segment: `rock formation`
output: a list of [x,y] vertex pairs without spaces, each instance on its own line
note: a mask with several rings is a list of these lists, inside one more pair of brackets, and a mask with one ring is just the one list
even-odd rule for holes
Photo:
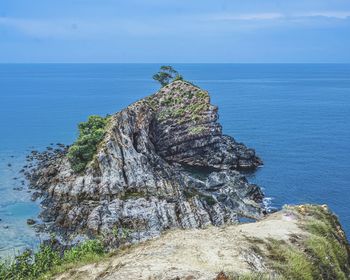
[[49,152],[45,156],[36,153],[37,167],[26,173],[32,187],[40,191],[43,198],[41,217],[51,230],[59,231],[66,236],[71,234],[104,235],[114,244],[125,238],[131,243],[157,236],[162,231],[172,228],[199,228],[211,225],[220,225],[237,222],[240,216],[258,219],[262,217],[264,212],[262,205],[263,194],[258,186],[249,183],[238,171],[243,170],[254,169],[262,163],[253,150],[235,141],[232,137],[223,135],[221,126],[218,122],[218,108],[210,104],[209,93],[187,82],[175,81],[154,94],[131,105],[125,109],[111,116],[104,139],[98,146],[96,155],[82,174],[74,173],[66,156],[67,149]]

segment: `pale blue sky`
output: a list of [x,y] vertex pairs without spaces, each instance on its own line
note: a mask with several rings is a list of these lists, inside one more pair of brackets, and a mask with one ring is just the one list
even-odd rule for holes
[[186,0],[122,0],[0,0],[0,62],[170,62],[247,62],[251,63],[268,62],[345,62],[350,63],[350,0]]

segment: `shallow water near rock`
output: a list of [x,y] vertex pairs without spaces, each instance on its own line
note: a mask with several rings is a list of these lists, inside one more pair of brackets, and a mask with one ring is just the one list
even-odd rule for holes
[[[249,176],[250,180],[263,187],[267,196],[272,197],[271,206],[279,207],[286,203],[326,203],[338,214],[346,231],[350,233],[350,217],[348,213],[350,172],[350,146],[350,65],[287,65],[278,65],[181,64],[173,66],[189,80],[210,92],[213,103],[219,106],[220,121],[225,133],[255,149],[265,165]],[[26,64],[10,65],[2,64],[0,68],[0,119],[1,125],[0,152],[0,256],[8,255],[26,246],[33,247],[41,240],[26,222],[27,218],[36,218],[39,212],[38,202],[33,203],[25,187],[21,192],[12,188],[22,187],[20,169],[25,163],[25,157],[32,149],[43,149],[53,143],[71,143],[76,138],[76,125],[92,114],[104,115],[118,111],[133,102],[157,90],[159,86],[150,78],[160,67],[155,64],[75,64],[66,65],[50,64],[45,65]]]

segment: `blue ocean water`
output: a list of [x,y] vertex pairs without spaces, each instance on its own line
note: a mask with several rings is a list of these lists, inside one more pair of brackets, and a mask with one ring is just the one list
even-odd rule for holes
[[[340,218],[345,229],[350,235],[350,215],[348,209],[350,199],[350,64],[175,64],[175,68],[179,70],[185,78],[206,89],[211,93],[213,103],[219,106],[220,120],[226,133],[256,150],[263,160],[265,165],[248,178],[263,187],[273,206],[279,208],[284,204],[311,203],[327,203]],[[70,143],[75,140],[77,123],[85,120],[91,114],[103,115],[115,112],[135,101],[157,90],[158,86],[151,78],[161,65],[153,64],[0,64],[0,255],[10,254],[26,246],[33,247],[40,239],[26,223],[26,219],[36,217],[39,211],[38,204],[30,201],[30,195],[25,188],[21,191],[12,189],[22,185],[19,171],[25,163],[25,156],[31,149],[43,149],[51,143]]]

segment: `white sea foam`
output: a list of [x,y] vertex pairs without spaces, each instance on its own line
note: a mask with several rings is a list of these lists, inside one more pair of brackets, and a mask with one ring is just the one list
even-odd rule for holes
[[276,212],[277,210],[277,208],[273,206],[273,202],[272,202],[274,198],[272,197],[265,197],[263,200],[263,204],[266,209],[268,213]]

